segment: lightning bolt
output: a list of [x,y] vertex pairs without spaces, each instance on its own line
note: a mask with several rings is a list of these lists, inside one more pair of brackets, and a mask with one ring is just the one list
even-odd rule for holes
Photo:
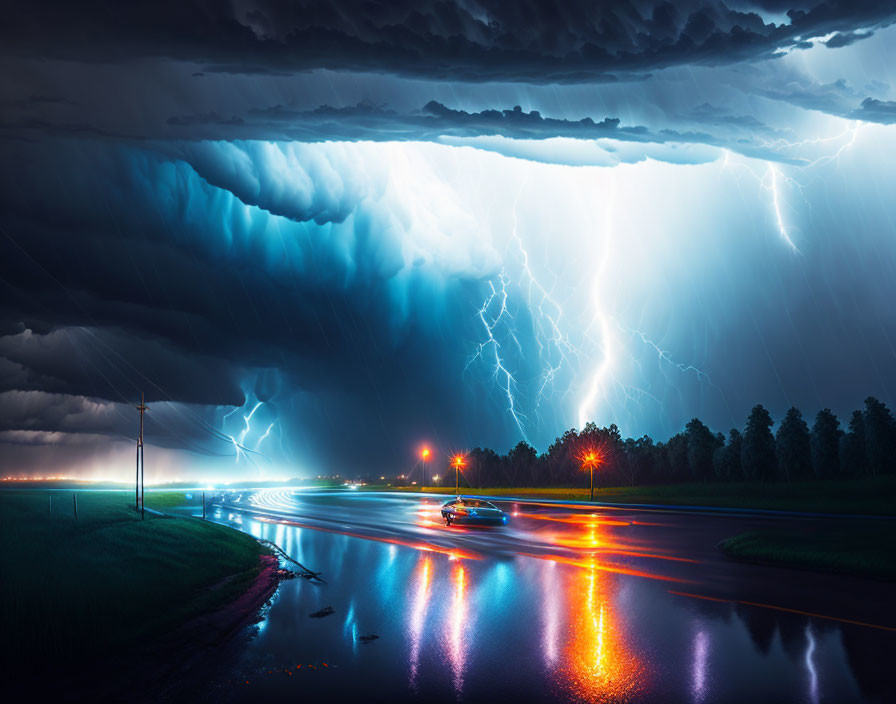
[[[284,455],[287,454],[283,445],[282,423],[279,417],[268,423],[262,433],[254,421],[263,407],[269,407],[272,412],[276,413],[276,406],[264,401],[258,400],[253,391],[258,380],[258,375],[253,379],[249,379],[243,385],[245,400],[242,406],[237,406],[223,415],[221,421],[221,435],[230,440],[235,452],[235,463],[246,461],[256,468],[259,468],[254,456],[258,456],[270,461],[270,457],[261,451],[262,443],[274,437],[275,429],[279,429],[280,443],[280,448]],[[243,425],[236,433],[228,432],[228,420],[239,413]],[[257,439],[253,439],[257,434]]]
[[781,212],[780,200],[778,188],[778,181],[779,173],[777,168],[773,164],[768,164],[768,173],[770,174],[771,184],[770,189],[772,193],[774,211],[777,225],[780,235],[791,248],[794,252],[799,253],[799,250],[791,238],[785,226]]
[[[804,147],[831,143],[844,142],[832,152],[813,159],[797,156],[788,158],[797,163],[795,169],[802,174],[815,167],[838,161],[842,154],[856,143],[859,131],[868,125],[860,120],[848,124],[841,133],[828,137],[821,137],[791,142],[780,138],[762,143],[764,147],[778,152],[785,156],[790,151]],[[766,171],[760,176],[745,162],[736,163],[758,182],[761,189],[770,193],[772,209],[778,234],[795,254],[801,253],[791,235],[783,215],[783,208],[780,184],[785,182],[793,186],[802,194],[804,185],[793,177],[785,176],[777,165],[770,161],[765,161]],[[730,152],[725,150],[722,169],[727,169],[731,163]]]
[[867,123],[860,121],[849,122],[841,133],[828,137],[820,137],[791,142],[782,138],[771,141],[763,141],[761,146],[784,154],[786,150],[792,150],[807,146],[837,142],[848,136],[850,138],[831,154],[823,155],[813,160],[803,157],[793,157],[797,162],[804,162],[800,168],[808,168],[838,160],[844,151],[854,145],[860,130],[867,127]]
[[246,435],[250,432],[251,428],[250,423],[251,419],[259,408],[264,404],[259,400],[249,413],[248,415],[244,416],[245,427],[241,433],[239,440],[240,444],[244,444]]
[[[526,306],[530,314],[540,371],[538,385],[535,395],[534,412],[537,419],[542,403],[556,392],[555,386],[559,373],[568,366],[574,372],[582,353],[573,345],[564,329],[565,325],[563,307],[550,290],[539,280],[530,264],[530,255],[518,230],[518,204],[525,186],[525,181],[519,188],[513,204],[510,240],[513,251],[505,251],[505,259],[518,265],[520,272],[515,286],[525,293]],[[520,411],[520,403],[517,398],[519,385],[508,360],[501,352],[501,341],[496,331],[501,326],[506,342],[512,342],[520,357],[524,356],[523,347],[516,333],[516,322],[508,306],[510,278],[505,267],[495,280],[489,281],[486,296],[477,313],[485,335],[464,370],[478,360],[484,361],[492,368],[492,378],[497,380],[506,397],[508,410],[523,439],[530,442],[526,426],[530,418]]]
[[619,329],[639,338],[643,343],[655,351],[660,361],[672,366],[685,373],[693,373],[700,381],[704,381],[714,386],[708,374],[696,366],[675,361],[666,350],[661,348],[643,332],[639,330],[631,328],[626,328],[614,319],[615,322]]
[[[626,361],[643,371],[642,364],[632,345],[642,345],[655,356],[660,371],[670,385],[675,386],[669,372],[692,375],[697,381],[717,389],[726,405],[724,394],[705,370],[693,363],[680,361],[645,330],[629,327],[617,318],[612,266],[616,239],[617,171],[613,169],[598,230],[592,238],[594,250],[582,254],[595,264],[587,273],[586,309],[591,318],[585,323],[569,316],[568,302],[556,294],[558,276],[548,285],[537,271],[520,226],[519,205],[526,183],[521,184],[512,206],[510,231],[504,255],[504,265],[497,277],[487,282],[483,300],[476,313],[483,334],[465,368],[466,372],[476,361],[485,365],[506,399],[507,410],[523,439],[527,441],[541,423],[541,409],[560,392],[562,402],[568,394],[576,393],[575,413],[578,429],[599,418],[614,419],[631,404],[664,403],[648,389],[627,382]],[[780,139],[762,145],[786,157],[783,164],[773,160],[736,159],[725,149],[722,170],[736,168],[753,179],[761,191],[769,194],[770,209],[777,235],[792,252],[800,254],[793,227],[787,220],[786,186],[804,197],[804,186],[797,177],[815,167],[834,162],[855,143],[863,123],[853,123],[837,135],[793,142]],[[792,154],[793,150],[828,145],[836,145],[815,159]],[[529,365],[538,365],[538,380],[521,375],[516,364],[527,355]],[[527,314],[532,329],[517,326],[517,312],[510,301],[518,301]],[[581,304],[577,301],[574,310],[581,310]],[[531,385],[531,393],[522,394]]]
[[273,428],[280,423],[279,419],[269,424],[269,425],[265,432],[258,440],[255,447],[256,450],[259,450],[262,443],[266,438],[270,437]]
[[534,311],[533,322],[539,359],[543,361],[540,384],[536,396],[535,408],[537,412],[549,391],[553,394],[556,377],[565,365],[570,366],[572,357],[579,358],[581,352],[570,342],[568,334],[563,331],[563,307],[555,298],[540,282],[531,269],[529,262],[529,255],[518,232],[518,204],[525,185],[525,181],[518,191],[513,205],[511,238],[517,248],[521,264],[520,286],[525,288],[527,304],[530,311]]
[[233,410],[225,414],[222,419],[222,434],[229,438],[234,447],[235,452],[236,462],[238,465],[241,455],[245,455],[244,449],[234,436],[226,432],[225,427],[227,419],[229,418],[239,411],[241,407],[235,407]]
[[[528,437],[524,425],[525,416],[518,411],[515,396],[518,382],[506,365],[501,353],[502,346],[495,333],[497,326],[502,325],[506,330],[507,334],[522,355],[522,347],[514,331],[511,315],[507,306],[509,278],[502,268],[498,278],[499,289],[492,280],[488,282],[490,291],[477,313],[486,335],[486,340],[479,344],[475,353],[465,366],[465,372],[475,360],[484,360],[487,350],[491,351],[494,368],[493,377],[502,388],[507,398],[508,410],[523,438],[528,442]],[[493,315],[490,311],[497,300],[498,306],[497,314]]]
[[593,278],[591,301],[594,311],[594,319],[600,335],[602,357],[590,374],[583,398],[578,409],[578,427],[583,429],[589,416],[594,419],[598,395],[602,391],[606,394],[604,386],[611,373],[617,345],[608,322],[608,317],[604,311],[604,298],[601,290],[614,234],[614,214],[617,191],[617,176],[614,170],[610,194],[604,216],[603,236],[598,235],[597,239],[601,244],[596,258],[599,263]]

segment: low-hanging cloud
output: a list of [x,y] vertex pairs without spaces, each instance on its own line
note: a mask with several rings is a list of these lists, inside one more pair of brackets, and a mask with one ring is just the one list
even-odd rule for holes
[[851,113],[851,117],[861,120],[883,124],[896,124],[896,101],[891,101],[879,100],[869,97],[862,101],[860,107]]

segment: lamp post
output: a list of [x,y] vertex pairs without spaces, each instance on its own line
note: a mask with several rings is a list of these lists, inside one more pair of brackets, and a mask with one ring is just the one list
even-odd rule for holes
[[590,499],[593,503],[594,497],[594,491],[593,474],[595,466],[599,465],[600,461],[600,457],[598,453],[593,450],[588,450],[581,455],[581,458],[583,469],[590,469]]
[[459,474],[460,470],[465,464],[465,459],[463,455],[458,454],[453,457],[452,462],[456,472],[456,494],[459,494]]
[[423,477],[421,491],[425,488],[426,484],[426,464],[430,455],[430,450],[428,447],[424,447],[421,452],[421,456],[423,471]]

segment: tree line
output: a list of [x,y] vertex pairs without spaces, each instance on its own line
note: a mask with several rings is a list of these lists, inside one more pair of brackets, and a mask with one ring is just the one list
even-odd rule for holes
[[[872,396],[865,400],[864,408],[853,412],[845,429],[830,408],[818,411],[811,429],[796,406],[788,410],[775,431],[772,417],[762,405],[754,406],[742,431],[732,427],[727,436],[714,432],[696,417],[681,432],[660,443],[645,435],[637,439],[623,438],[615,424],[603,428],[589,422],[581,431],[569,429],[540,456],[530,444],[521,441],[503,456],[489,448],[477,448],[466,454],[463,483],[473,486],[581,486],[583,481],[582,455],[595,450],[601,460],[595,472],[596,486],[660,484],[700,481],[796,481],[844,477],[876,476],[896,473],[896,421],[888,406]],[[444,486],[454,485],[454,470],[446,467],[438,483]]]

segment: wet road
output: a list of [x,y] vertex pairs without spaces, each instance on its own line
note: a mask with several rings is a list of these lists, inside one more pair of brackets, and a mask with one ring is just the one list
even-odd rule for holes
[[[692,702],[739,701],[847,702],[896,700],[896,688],[882,667],[896,644],[896,612],[889,583],[728,562],[715,548],[716,542],[746,530],[781,527],[817,531],[823,521],[495,501],[513,516],[504,528],[445,527],[437,510],[442,500],[431,496],[334,491],[265,490],[224,495],[209,517],[274,542],[306,567],[321,572],[326,584],[317,585],[298,579],[283,583],[265,616],[207,691],[212,698],[246,702],[261,696],[320,696],[377,701],[476,701],[512,698],[518,700]],[[309,615],[328,607],[334,612],[316,619]]]

